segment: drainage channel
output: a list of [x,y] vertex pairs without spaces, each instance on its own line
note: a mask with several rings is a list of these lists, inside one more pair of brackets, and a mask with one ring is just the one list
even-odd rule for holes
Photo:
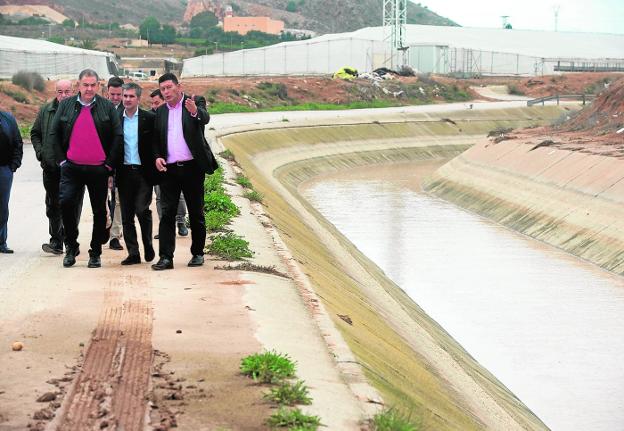
[[303,195],[361,251],[375,263],[474,357],[504,384],[553,430],[585,429],[610,431],[624,428],[624,320],[624,278],[609,273],[560,251],[515,233],[445,202],[422,193],[419,183],[445,162],[440,160],[360,168],[311,181],[302,186]]

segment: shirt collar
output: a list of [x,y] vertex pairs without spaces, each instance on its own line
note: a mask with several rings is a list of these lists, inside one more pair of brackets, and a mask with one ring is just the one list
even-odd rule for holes
[[131,117],[128,116],[126,112],[126,109],[123,110],[123,116],[124,118],[133,119],[138,118],[139,113],[139,109],[137,107],[137,109],[133,116]]
[[171,110],[172,110],[180,108],[183,101],[185,97],[184,93],[182,93],[182,96],[177,104],[173,106],[170,106],[167,102],[166,104],[170,111]]
[[78,93],[77,100],[82,106],[90,106],[94,104],[97,96],[93,98],[91,102],[87,104],[81,99],[81,95],[79,94]]

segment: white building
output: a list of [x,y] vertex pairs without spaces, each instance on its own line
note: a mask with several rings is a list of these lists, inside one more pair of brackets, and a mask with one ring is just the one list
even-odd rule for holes
[[202,56],[184,60],[182,76],[279,75],[330,74],[343,66],[351,66],[362,72],[368,72],[382,66],[394,68],[406,63],[423,73],[482,75],[538,75],[570,70],[624,70],[624,35],[607,34],[537,31],[415,25],[406,25],[405,45],[408,49],[403,52],[392,52],[385,36],[383,27],[370,27],[347,33],[329,34],[303,41],[286,42],[268,47]]
[[65,77],[76,78],[81,70],[88,68],[94,69],[100,77],[105,79],[118,73],[118,69],[115,60],[114,54],[99,51],[82,49],[58,44],[42,40],[12,37],[0,35],[0,78],[6,79],[11,77],[18,71],[38,72],[45,78],[55,78]]

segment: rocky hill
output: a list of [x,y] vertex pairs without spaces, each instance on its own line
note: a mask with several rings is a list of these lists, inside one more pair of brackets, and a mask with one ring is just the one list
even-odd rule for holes
[[[232,5],[235,15],[246,16],[267,16],[285,21],[287,28],[300,28],[323,33],[351,31],[368,26],[377,26],[381,24],[383,0],[342,0],[338,2],[334,0],[258,0],[254,1],[238,0],[202,0],[207,4]],[[160,22],[181,24],[189,0],[91,0],[86,7],[83,0],[0,0],[0,4],[46,4],[79,22],[84,19],[90,22],[101,23],[110,22],[138,24],[148,16],[156,16]],[[440,16],[419,4],[408,2],[408,23],[436,25],[458,25],[448,19]]]

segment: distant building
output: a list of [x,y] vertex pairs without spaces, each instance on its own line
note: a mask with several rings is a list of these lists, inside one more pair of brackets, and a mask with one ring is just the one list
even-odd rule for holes
[[128,47],[149,47],[149,43],[148,40],[140,39],[131,39],[125,41],[125,46]]
[[278,35],[284,30],[284,22],[280,20],[274,20],[268,17],[235,17],[225,16],[223,20],[223,30],[226,32],[230,31],[239,33],[239,34],[244,35],[251,31],[260,31],[266,33]]
[[132,24],[128,23],[126,24],[120,25],[120,28],[126,30],[131,31],[138,32],[139,28]]

